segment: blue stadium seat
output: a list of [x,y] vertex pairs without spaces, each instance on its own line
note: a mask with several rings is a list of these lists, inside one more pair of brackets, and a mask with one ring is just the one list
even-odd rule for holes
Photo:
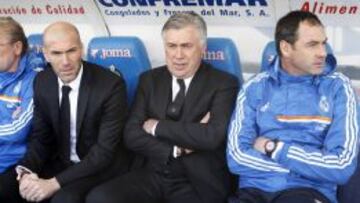
[[230,73],[236,76],[239,80],[240,84],[244,83],[243,82],[242,72],[240,60],[238,52],[236,47],[234,43],[231,39],[225,38],[208,38],[207,41],[207,49],[203,57],[204,61],[213,65],[214,67],[219,69]]
[[33,56],[32,55],[33,61],[33,63],[32,64],[38,72],[43,70],[44,67],[46,67],[46,61],[44,56],[42,50],[43,45],[42,34],[32,34],[28,36],[27,41],[28,39],[29,50]]
[[277,53],[275,43],[274,41],[270,41],[265,47],[262,54],[261,67],[260,73],[266,70],[269,65],[270,65],[277,55]]
[[27,39],[28,39],[29,49],[33,50],[38,54],[42,54],[42,49],[43,45],[42,34],[32,34],[30,35],[29,35]]
[[128,101],[130,105],[134,99],[134,95],[137,87],[139,75],[143,72],[150,69],[151,67],[145,47],[139,38],[135,37],[97,37],[92,39],[89,43],[87,54],[87,60],[107,68],[114,72],[122,75],[126,82],[127,87]]
[[[269,42],[268,42],[263,51],[261,63],[260,72],[262,72],[266,70],[276,57],[278,55],[276,49],[275,41],[271,41]],[[333,55],[333,51],[329,44],[327,42],[326,47],[326,48],[328,55],[327,61],[328,60],[335,60],[335,58]]]

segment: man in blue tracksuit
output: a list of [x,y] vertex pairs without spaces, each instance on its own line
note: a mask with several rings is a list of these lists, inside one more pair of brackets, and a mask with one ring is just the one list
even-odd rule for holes
[[28,46],[26,37],[22,28],[19,23],[9,17],[0,17],[0,202],[9,203],[22,202],[19,195],[14,166],[23,156],[26,150],[26,139],[31,127],[33,108],[33,103],[32,99],[33,95],[32,84],[36,73],[34,70],[39,70],[38,65],[44,66],[36,55],[27,51]]
[[336,65],[335,58],[331,55],[327,55],[325,46],[327,39],[323,26],[319,19],[312,13],[294,10],[279,20],[276,27],[275,40],[278,56],[273,61],[265,72],[259,74],[249,80],[238,94],[236,108],[233,114],[228,134],[227,157],[229,167],[232,173],[239,175],[238,202],[255,203],[283,203],[287,202],[296,203],[337,203],[336,196],[337,185],[345,183],[355,170],[358,150],[359,119],[356,97],[348,78],[340,73],[334,72]]

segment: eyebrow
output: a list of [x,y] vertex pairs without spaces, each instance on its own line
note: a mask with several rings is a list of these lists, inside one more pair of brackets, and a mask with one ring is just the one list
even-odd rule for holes
[[80,47],[73,47],[69,49],[64,51],[51,50],[50,53],[55,54],[62,54],[71,52],[75,51]]
[[326,44],[328,40],[328,38],[324,38],[326,39],[322,41],[312,40],[306,43],[307,44],[311,45],[312,44]]
[[171,42],[167,42],[166,45],[181,46],[188,46],[194,44],[190,42],[179,43],[181,44]]

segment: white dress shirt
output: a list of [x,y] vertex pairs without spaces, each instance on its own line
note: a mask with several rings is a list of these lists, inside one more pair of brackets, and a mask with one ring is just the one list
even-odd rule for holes
[[[177,82],[177,78],[174,76],[172,76],[172,101],[174,101],[177,94],[180,90],[180,86]],[[185,96],[187,92],[193,77],[192,75],[191,77],[184,79],[183,78],[185,85]]]
[[61,90],[63,85],[66,85],[72,88],[69,94],[70,106],[70,160],[76,163],[80,161],[76,151],[76,144],[77,140],[76,129],[77,109],[78,99],[80,84],[83,72],[83,66],[81,65],[79,72],[77,76],[74,80],[67,84],[63,83],[60,78],[58,78],[59,90],[59,105],[61,102],[62,96],[62,92]]
[[[172,101],[174,101],[178,92],[180,91],[180,86],[177,81],[178,78],[174,77],[176,76],[172,76]],[[183,79],[185,84],[185,96],[187,92],[191,82],[193,78],[193,76],[190,77],[185,79]],[[176,158],[178,157],[177,152],[178,147],[175,145],[174,144],[173,151],[173,157]],[[155,124],[152,129],[151,134],[154,136],[156,136],[155,132],[156,130],[157,124]]]

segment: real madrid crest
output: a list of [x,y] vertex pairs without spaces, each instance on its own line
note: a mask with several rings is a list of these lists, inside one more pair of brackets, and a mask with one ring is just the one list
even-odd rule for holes
[[13,93],[16,95],[18,95],[21,89],[22,84],[22,80],[20,80],[15,86],[13,90]]
[[327,100],[326,96],[321,96],[321,98],[319,102],[319,108],[322,110],[320,111],[327,112],[329,111],[329,104]]

